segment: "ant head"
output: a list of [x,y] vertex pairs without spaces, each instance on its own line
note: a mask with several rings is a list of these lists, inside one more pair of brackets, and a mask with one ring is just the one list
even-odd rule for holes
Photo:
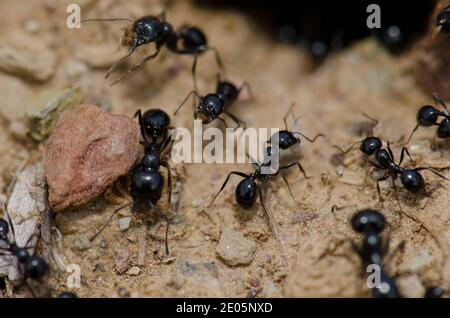
[[373,232],[380,233],[384,229],[385,225],[385,219],[383,215],[379,212],[375,210],[370,209],[366,209],[360,211],[351,218],[351,223],[353,230],[359,233],[364,233]]
[[436,124],[438,117],[440,112],[434,107],[430,105],[426,105],[422,107],[421,107],[417,114],[417,121],[419,125],[424,126],[431,126],[435,124]]
[[446,10],[442,10],[436,17],[435,25],[438,29],[438,30],[446,33],[450,33],[450,11]]
[[5,219],[1,218],[0,219],[0,239],[5,240],[9,232],[9,225],[7,221]]
[[146,151],[146,153],[142,159],[141,162],[141,164],[144,169],[148,169],[152,170],[155,169],[159,169],[160,165],[160,158],[159,151]]
[[379,138],[375,137],[366,137],[362,142],[360,148],[361,152],[369,156],[372,155],[379,150],[382,146],[382,142]]
[[281,130],[273,135],[271,139],[278,137],[279,147],[282,149],[287,149],[292,146],[301,142],[300,136],[296,136],[295,133],[285,130]]
[[162,21],[157,17],[153,16],[145,16],[134,21],[129,27],[125,29],[123,37],[121,42],[122,46],[129,46],[134,48],[144,44],[161,41],[168,38],[173,32],[173,27],[169,23]]
[[442,121],[439,125],[437,132],[438,137],[441,138],[449,138],[450,136],[450,120],[446,118],[442,120]]
[[42,277],[46,275],[49,269],[49,267],[45,260],[40,257],[36,255],[29,257],[29,259],[25,262],[24,267],[26,276],[27,276],[33,279],[37,279]]
[[150,137],[155,138],[165,135],[166,132],[170,125],[170,117],[163,111],[159,109],[153,109],[146,111],[143,115],[143,121],[145,133]]
[[223,110],[224,104],[222,100],[218,95],[214,94],[208,94],[202,98],[199,104],[194,113],[194,118],[202,120],[202,124],[207,124],[219,117]]
[[425,183],[423,178],[419,172],[415,170],[410,169],[406,169],[402,171],[401,176],[401,181],[404,187],[409,191],[413,193],[415,193],[423,189]]
[[182,40],[183,44],[184,47],[189,50],[202,49],[206,49],[207,47],[207,39],[204,33],[199,28],[190,26],[185,26],[180,32],[180,36]]

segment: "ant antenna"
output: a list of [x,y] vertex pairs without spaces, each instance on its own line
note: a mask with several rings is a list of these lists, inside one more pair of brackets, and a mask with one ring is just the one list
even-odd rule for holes
[[115,215],[121,210],[131,205],[131,203],[128,203],[120,207],[113,211],[113,212],[106,222],[105,222],[97,233],[89,239],[90,242],[94,241],[98,236],[109,224]]

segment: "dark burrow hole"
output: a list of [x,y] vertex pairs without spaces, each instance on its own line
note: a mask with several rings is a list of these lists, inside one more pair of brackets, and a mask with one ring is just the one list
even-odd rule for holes
[[[317,62],[321,62],[330,53],[345,47],[357,40],[370,36],[376,37],[392,54],[400,54],[412,46],[426,31],[431,14],[436,4],[436,0],[425,0],[409,2],[402,1],[370,0],[330,1],[317,0],[313,1],[289,0],[195,0],[198,6],[220,10],[222,8],[232,8],[244,11],[249,18],[254,20],[262,32],[266,32],[276,40],[291,43],[307,50]],[[381,29],[368,29],[366,20],[371,13],[367,11],[368,5],[373,3],[379,5],[381,13]]]

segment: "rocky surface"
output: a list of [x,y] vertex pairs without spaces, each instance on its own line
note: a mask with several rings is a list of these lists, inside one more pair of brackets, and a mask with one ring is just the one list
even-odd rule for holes
[[81,105],[75,109],[62,114],[53,133],[49,138],[44,151],[44,160],[45,172],[49,188],[49,201],[52,208],[58,212],[67,208],[73,208],[88,202],[100,194],[119,177],[128,173],[137,161],[140,148],[140,131],[137,122],[128,117],[110,114],[102,111],[95,105]]

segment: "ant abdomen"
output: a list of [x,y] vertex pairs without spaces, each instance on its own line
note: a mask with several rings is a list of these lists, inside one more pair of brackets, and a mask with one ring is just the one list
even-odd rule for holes
[[409,169],[405,169],[401,174],[400,178],[403,185],[409,192],[415,193],[419,191],[424,188],[425,183],[423,178],[419,172],[415,170]]
[[240,182],[236,188],[235,195],[236,201],[239,205],[241,207],[245,209],[249,209],[254,206],[257,199],[258,193],[258,186],[253,178],[245,178]]

